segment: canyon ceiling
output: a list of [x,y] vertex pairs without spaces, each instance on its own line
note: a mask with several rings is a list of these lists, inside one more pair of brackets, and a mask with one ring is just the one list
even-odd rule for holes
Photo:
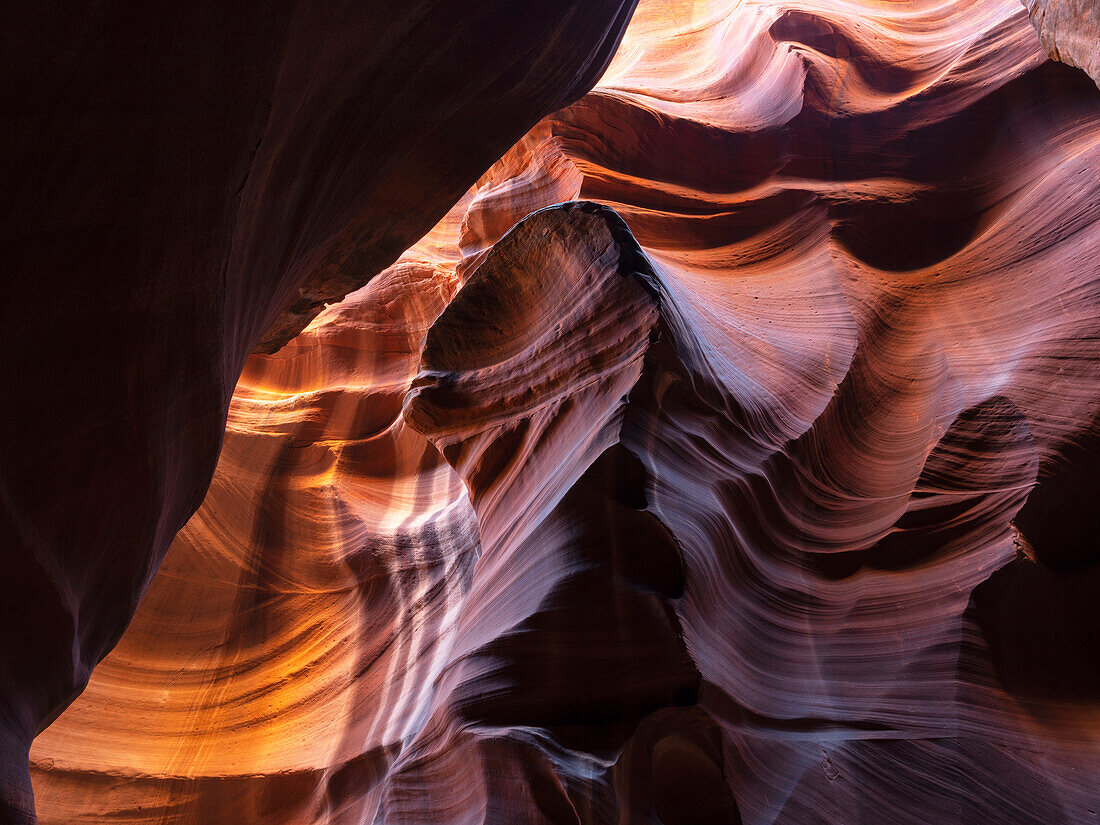
[[42,4],[4,13],[3,354],[4,415],[0,447],[0,823],[322,825],[443,823],[1067,825],[1100,821],[1100,9],[1088,0],[524,0],[374,2]]

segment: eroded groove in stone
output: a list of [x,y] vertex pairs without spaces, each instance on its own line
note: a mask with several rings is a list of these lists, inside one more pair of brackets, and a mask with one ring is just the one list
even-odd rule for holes
[[[94,667],[117,643],[174,536],[202,503],[217,459],[233,388],[252,349],[270,353],[301,331],[326,305],[363,286],[444,215],[475,179],[539,118],[586,93],[607,64],[633,8],[633,1],[502,3],[432,0],[426,2],[246,3],[34,3],[7,10],[1,26],[4,112],[0,239],[5,295],[0,307],[0,375],[7,397],[0,445],[0,817],[32,818],[25,754],[34,738],[82,691]],[[315,458],[295,448],[264,464],[275,476],[262,482],[279,502],[282,483]],[[281,558],[298,547],[265,525],[253,539]]]
[[1079,823],[1095,818],[1098,735],[1095,521],[1087,502],[1096,486],[1100,93],[1080,71],[1050,61],[1017,1],[894,4],[835,2],[668,3],[642,2],[610,68],[590,95],[543,120],[499,160],[426,237],[372,283],[326,311],[279,353],[251,357],[231,408],[226,450],[207,501],[176,542],[121,646],[97,669],[88,692],[35,744],[35,779],[45,822],[167,821],[339,822],[825,823]]

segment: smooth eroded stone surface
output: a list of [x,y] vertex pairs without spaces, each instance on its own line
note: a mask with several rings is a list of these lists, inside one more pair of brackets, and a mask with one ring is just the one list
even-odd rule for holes
[[600,77],[633,8],[631,0],[502,3],[461,0],[417,0],[413,2],[257,3],[43,3],[14,5],[0,13],[3,114],[0,256],[5,281],[0,321],[0,377],[6,400],[0,436],[0,818],[31,817],[26,752],[33,738],[82,690],[92,669],[117,642],[173,537],[201,503],[217,459],[231,395],[248,353],[278,349],[329,303],[362,286],[440,219],[478,176],[542,116],[577,98]]
[[207,500],[174,544],[120,645],[97,669],[85,694],[34,743],[34,780],[43,823],[463,823],[1077,825],[1100,811],[1096,507],[1100,363],[1100,92],[1082,72],[1049,60],[1018,2],[664,2],[641,3],[608,72],[584,99],[542,120],[478,180],[438,226],[374,281],[326,311],[279,353],[252,355],[230,410],[226,447]]

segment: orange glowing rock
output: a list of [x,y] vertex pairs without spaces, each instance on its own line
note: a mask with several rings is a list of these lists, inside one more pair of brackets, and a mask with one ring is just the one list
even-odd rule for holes
[[97,668],[85,693],[34,743],[33,775],[42,823],[114,822],[373,823],[847,823],[1071,825],[1100,811],[1100,703],[1097,521],[1100,445],[1100,93],[1081,72],[1048,60],[1018,0],[946,3],[642,1],[604,78],[583,99],[543,119],[486,172],[433,229],[369,284],[326,309],[281,350],[251,355],[230,404],[224,450],[205,502],[177,538],[120,644]]
[[[174,537],[199,507],[214,472],[233,390],[250,351],[271,351],[300,332],[325,305],[364,285],[442,217],[479,175],[543,116],[586,93],[607,65],[633,7],[633,0],[535,0],[514,4],[445,0],[399,4],[389,2],[184,4],[30,3],[3,15],[2,37],[4,126],[0,237],[5,294],[0,306],[0,379],[6,391],[0,455],[0,821],[29,822],[34,814],[26,756],[32,740],[82,691],[94,666],[116,645]],[[244,719],[263,708],[282,719],[270,729],[303,727],[243,685]],[[238,755],[213,758],[219,772],[280,747],[275,742],[244,745]],[[149,763],[154,776],[187,775],[187,745],[176,756]],[[113,759],[132,766],[148,745],[104,742]],[[314,654],[285,651],[271,666],[291,675]],[[222,676],[239,666],[206,648],[196,658]],[[216,605],[189,605],[179,617],[206,626]],[[149,727],[148,717],[121,700],[112,703],[127,721]],[[164,729],[190,731],[192,711],[182,710]],[[223,535],[253,541],[250,525],[234,523]],[[236,723],[232,715],[198,724],[198,730]],[[337,580],[323,569],[313,571],[319,588]],[[218,600],[244,598],[224,582]],[[365,423],[385,413],[368,402]]]

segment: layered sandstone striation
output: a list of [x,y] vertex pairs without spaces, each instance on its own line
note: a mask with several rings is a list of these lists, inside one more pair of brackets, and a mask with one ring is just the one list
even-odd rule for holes
[[3,14],[4,167],[0,240],[5,287],[0,324],[0,379],[9,396],[0,437],[0,628],[0,819],[27,822],[33,815],[26,758],[32,740],[83,688],[92,669],[117,642],[171,541],[202,501],[218,456],[230,398],[246,358],[257,345],[268,352],[297,334],[324,306],[366,283],[441,218],[478,176],[540,118],[585,93],[605,69],[634,2],[482,2],[427,0],[396,5],[388,2],[24,4]]
[[178,536],[119,646],[98,666],[85,693],[34,743],[33,774],[42,822],[471,823],[1023,823],[1069,825],[1093,820],[1100,807],[1100,702],[1097,523],[1100,445],[1100,91],[1078,70],[1049,60],[1019,2],[645,2],[595,90],[537,124],[468,190],[433,229],[369,284],[321,313],[285,347],[249,358],[229,409],[225,446],[205,503]]
[[1052,58],[1083,69],[1100,85],[1100,6],[1089,0],[1025,0],[1025,4],[1043,45]]

